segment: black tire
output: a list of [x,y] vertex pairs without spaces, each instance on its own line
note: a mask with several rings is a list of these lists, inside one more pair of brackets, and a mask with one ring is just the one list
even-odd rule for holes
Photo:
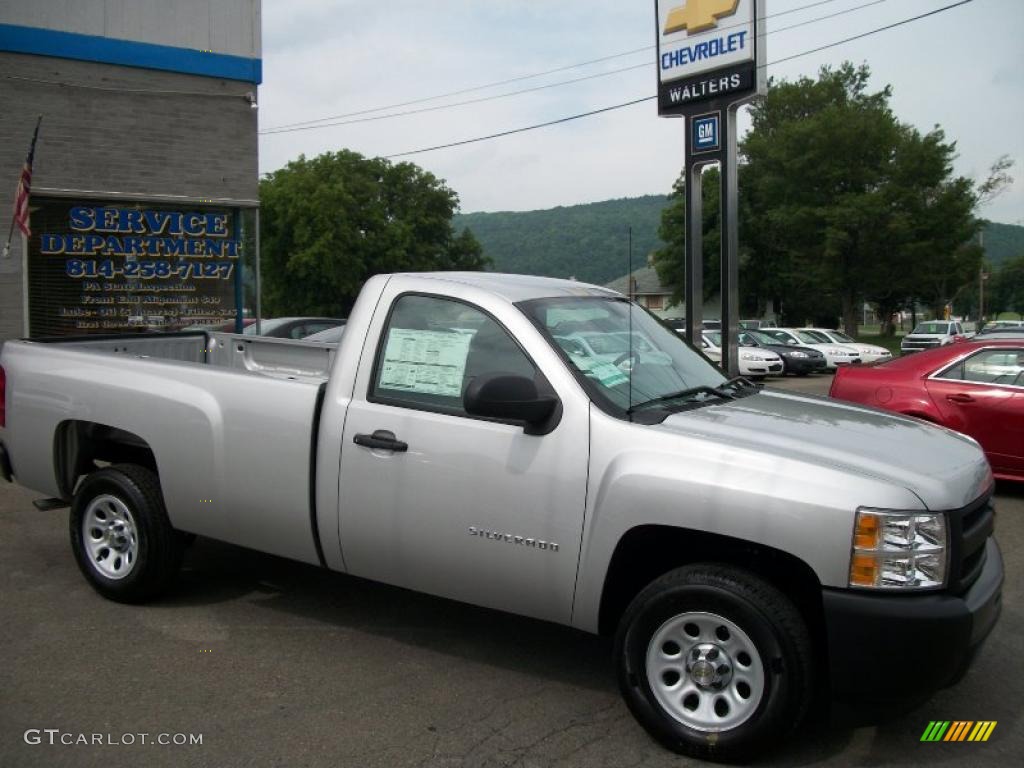
[[[122,464],[101,469],[87,476],[76,491],[69,516],[69,529],[73,553],[80,569],[91,586],[104,597],[118,602],[137,603],[152,599],[167,589],[174,579],[181,565],[186,537],[173,529],[168,518],[157,476],[151,471],[138,465]],[[113,497],[127,508],[134,524],[136,546],[133,551],[131,566],[125,565],[125,574],[116,578],[107,575],[93,555],[83,523],[91,504],[102,496]],[[116,557],[118,553],[109,550],[99,557]]]
[[[749,758],[775,748],[801,721],[813,694],[813,663],[811,643],[805,622],[793,604],[778,589],[756,575],[728,565],[700,564],[677,568],[654,581],[633,600],[620,622],[615,644],[615,655],[621,692],[634,716],[653,737],[676,753],[707,760],[731,761]],[[759,700],[750,700],[747,719],[728,729],[716,731],[696,728],[670,713],[658,700],[647,674],[647,652],[653,638],[668,622],[684,614],[708,613],[726,619],[745,634],[755,647],[763,670],[763,688]],[[695,646],[686,649],[685,641],[672,651],[687,659]],[[684,672],[679,686],[697,685],[696,680]],[[719,689],[707,688],[698,693],[714,698]]]

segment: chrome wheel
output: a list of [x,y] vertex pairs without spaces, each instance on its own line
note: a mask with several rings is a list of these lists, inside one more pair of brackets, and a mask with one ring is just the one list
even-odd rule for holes
[[92,567],[101,575],[109,579],[119,580],[127,576],[134,568],[138,555],[138,536],[135,521],[126,504],[114,495],[104,494],[95,497],[89,503],[82,517],[81,535]]
[[653,634],[646,653],[646,672],[648,683],[658,702],[670,716],[686,726],[703,732],[720,732],[739,726],[752,716],[761,702],[765,687],[765,671],[760,655],[748,635],[732,621],[713,613],[694,612],[677,615],[664,622]]

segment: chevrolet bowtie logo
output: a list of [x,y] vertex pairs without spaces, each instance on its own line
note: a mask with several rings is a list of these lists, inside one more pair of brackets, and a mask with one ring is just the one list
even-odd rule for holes
[[663,34],[667,35],[685,30],[690,34],[704,31],[717,26],[718,19],[732,15],[736,12],[740,0],[687,0],[684,5],[670,10],[666,22],[666,26]]

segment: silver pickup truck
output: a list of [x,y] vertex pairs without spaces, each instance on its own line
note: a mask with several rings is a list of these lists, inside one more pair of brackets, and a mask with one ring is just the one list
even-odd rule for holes
[[942,428],[850,404],[756,388],[742,379],[730,380],[664,325],[614,291],[570,281],[479,273],[377,275],[366,284],[337,346],[211,333],[5,343],[0,463],[3,475],[46,496],[40,507],[70,506],[71,547],[84,576],[101,595],[126,603],[151,599],[170,586],[192,533],[395,585],[615,636],[615,662],[624,699],[644,728],[673,751],[713,759],[739,759],[779,742],[822,693],[860,701],[917,701],[959,677],[999,616],[1003,566],[993,534],[992,473],[975,441]]

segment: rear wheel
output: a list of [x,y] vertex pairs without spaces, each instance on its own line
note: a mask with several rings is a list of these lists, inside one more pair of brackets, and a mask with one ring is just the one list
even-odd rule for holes
[[736,568],[717,565],[695,565],[676,569],[653,582],[636,597],[622,619],[615,644],[620,687],[632,713],[654,738],[680,754],[712,760],[734,760],[749,757],[778,743],[801,720],[812,692],[812,657],[809,635],[799,612],[781,592],[758,576]]
[[171,584],[180,566],[184,547],[184,536],[173,529],[168,518],[156,474],[145,468],[126,464],[102,468],[86,477],[75,494],[69,520],[72,549],[80,569],[89,583],[103,596],[121,602],[141,602],[156,596]]

